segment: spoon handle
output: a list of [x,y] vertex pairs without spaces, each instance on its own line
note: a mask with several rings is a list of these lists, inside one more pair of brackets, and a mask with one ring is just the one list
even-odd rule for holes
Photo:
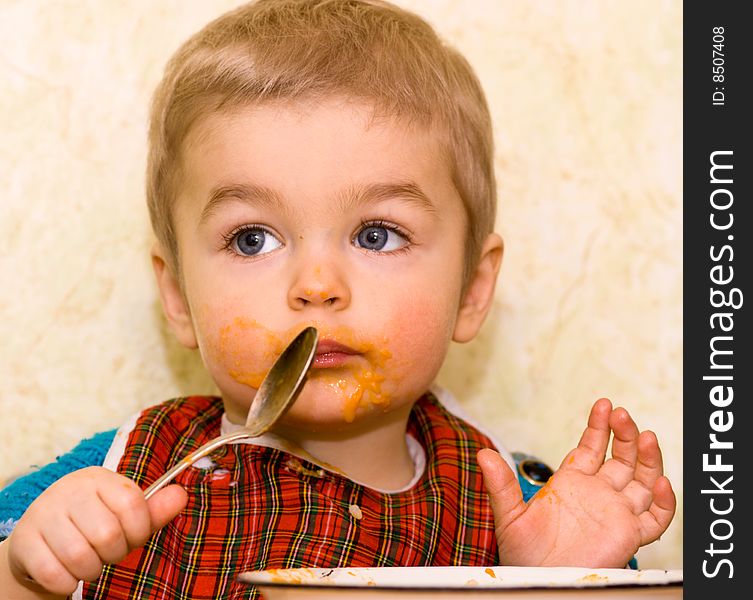
[[169,483],[172,479],[199,459],[209,454],[215,450],[231,442],[242,439],[255,437],[261,433],[249,428],[244,428],[224,434],[206,443],[191,453],[171,468],[155,481],[145,490],[144,495],[147,500],[160,489]]

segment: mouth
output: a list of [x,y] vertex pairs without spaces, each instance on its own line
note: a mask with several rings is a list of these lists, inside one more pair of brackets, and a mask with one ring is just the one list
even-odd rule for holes
[[350,347],[333,340],[327,340],[326,339],[318,341],[316,352],[312,366],[317,369],[336,368],[344,365],[354,357],[360,355],[361,353]]

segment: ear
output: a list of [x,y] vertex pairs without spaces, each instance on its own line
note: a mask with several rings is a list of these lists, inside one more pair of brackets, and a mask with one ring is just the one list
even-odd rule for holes
[[482,247],[480,259],[468,283],[459,308],[452,340],[462,343],[470,341],[475,337],[484,321],[493,302],[496,282],[502,260],[504,244],[502,239],[497,233],[492,233],[487,238]]
[[158,286],[163,310],[172,331],[180,343],[188,348],[194,349],[198,346],[189,307],[176,276],[168,263],[160,246],[156,243],[151,252],[152,263]]

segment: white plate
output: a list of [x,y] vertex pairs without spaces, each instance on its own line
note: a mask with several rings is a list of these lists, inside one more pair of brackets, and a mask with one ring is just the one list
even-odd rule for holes
[[521,598],[526,600],[585,597],[589,600],[640,598],[682,598],[682,571],[613,569],[506,567],[386,567],[384,568],[288,569],[245,572],[239,576],[239,580],[257,587],[266,600],[305,600],[322,598],[374,600],[439,596],[441,600],[502,597],[506,600]]

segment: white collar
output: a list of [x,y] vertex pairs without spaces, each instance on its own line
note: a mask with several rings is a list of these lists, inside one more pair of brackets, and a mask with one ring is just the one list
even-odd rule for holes
[[[239,440],[231,443],[248,444],[276,449],[287,453],[295,457],[317,465],[320,469],[338,474],[358,484],[381,493],[398,493],[406,491],[415,486],[424,473],[426,466],[426,453],[420,443],[412,436],[406,433],[406,442],[410,456],[414,465],[414,474],[410,481],[399,489],[385,489],[375,488],[349,476],[333,466],[318,460],[303,449],[279,436],[269,432],[258,437]],[[434,383],[430,390],[446,410],[467,422],[489,438],[493,443],[498,451],[515,473],[516,467],[515,462],[508,450],[491,434],[469,417],[455,397],[447,390]],[[229,433],[242,427],[230,421],[224,412],[221,421],[221,434]],[[211,466],[211,461],[207,457],[193,464],[196,468],[207,468]],[[298,468],[293,462],[290,468]],[[205,463],[201,461],[210,461]]]
[[[426,466],[426,454],[420,443],[412,436],[406,433],[406,442],[409,454],[414,466],[414,474],[409,482],[397,489],[382,489],[374,487],[349,476],[332,465],[319,460],[295,444],[273,433],[268,432],[258,437],[242,439],[230,443],[248,444],[276,449],[298,458],[314,464],[323,470],[335,473],[350,480],[355,483],[381,493],[390,494],[404,492],[415,486],[424,473]],[[221,434],[232,432],[243,426],[231,422],[223,412],[221,423]],[[300,470],[300,466],[291,461],[290,467]],[[193,465],[206,468],[209,464],[204,466],[198,461]]]

